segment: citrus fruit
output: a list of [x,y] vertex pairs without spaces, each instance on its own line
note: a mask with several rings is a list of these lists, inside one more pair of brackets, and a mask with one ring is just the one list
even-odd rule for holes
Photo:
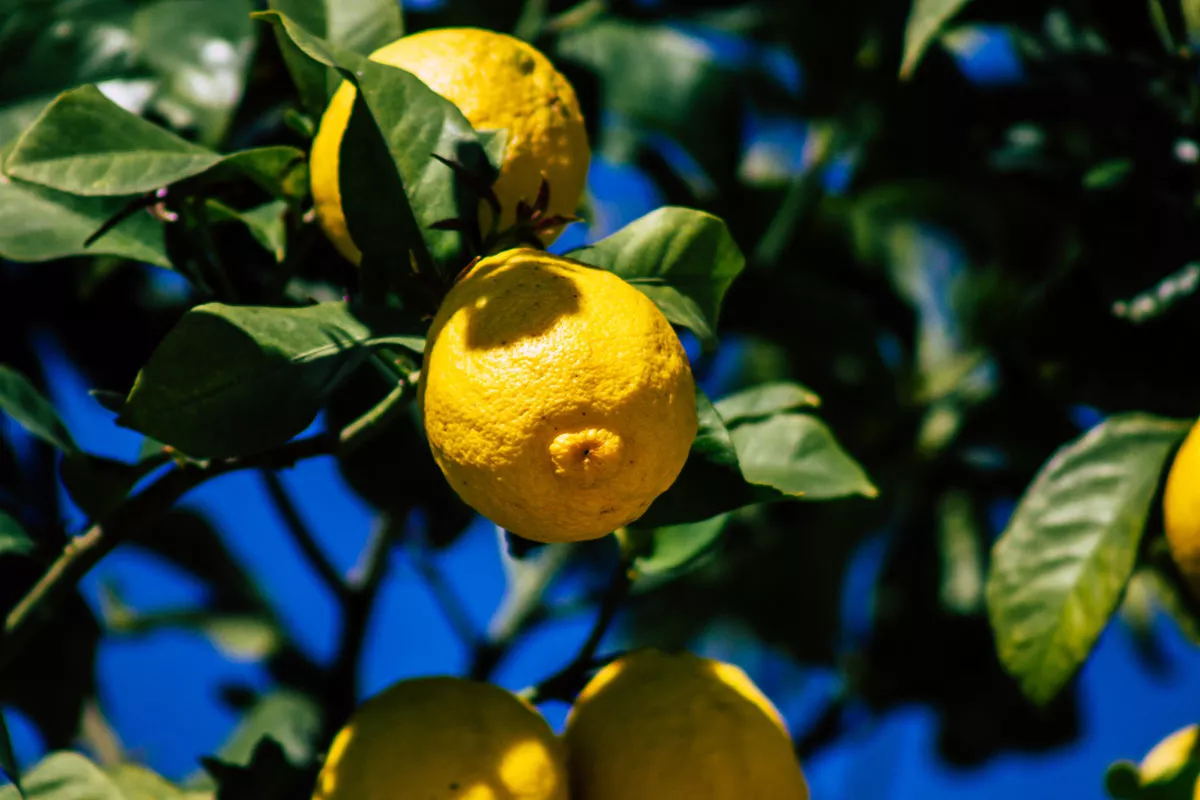
[[1172,557],[1194,593],[1200,594],[1200,424],[1196,424],[1190,431],[1174,457],[1164,488],[1163,507],[1165,533]]
[[393,800],[398,797],[433,798],[440,800],[566,800],[568,788],[562,746],[537,710],[496,685],[450,677],[427,677],[401,681],[363,703],[335,737],[316,783],[312,800]]
[[[442,96],[454,103],[476,130],[507,130],[507,150],[493,189],[501,205],[500,227],[512,226],[519,201],[534,204],[544,176],[549,186],[548,216],[573,214],[582,195],[590,159],[590,148],[579,103],[570,83],[539,50],[507,34],[474,28],[435,28],[401,38],[371,53],[370,59],[409,71]],[[350,237],[342,207],[338,178],[339,150],[352,110],[357,89],[344,81],[332,98],[320,122],[310,156],[311,187],[318,221],[331,241],[347,259],[358,264],[362,255]],[[561,233],[562,225],[540,233],[544,245],[549,245]],[[491,208],[481,201],[480,214],[485,232],[491,222]]]
[[671,654],[649,649],[625,655],[601,669],[575,699],[564,730],[573,800],[656,800],[676,797],[691,800],[808,800],[809,790],[790,737],[779,712],[739,667],[687,653]]
[[451,485],[467,504],[502,528],[534,541],[557,542],[596,539],[638,518],[679,475],[697,431],[695,386],[685,351],[667,319],[647,297],[615,274],[534,249],[518,248],[478,261],[447,294],[428,331],[418,397],[432,454]]
[[1106,779],[1106,787],[1110,795],[1125,800],[1200,800],[1200,761],[1196,747],[1200,742],[1200,726],[1191,724],[1166,736],[1153,747],[1136,767],[1124,761],[1110,767]]

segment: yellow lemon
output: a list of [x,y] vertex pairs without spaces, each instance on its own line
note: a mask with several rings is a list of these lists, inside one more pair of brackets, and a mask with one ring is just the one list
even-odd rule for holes
[[1194,593],[1200,594],[1200,423],[1192,428],[1174,457],[1164,488],[1163,507],[1165,535],[1173,558]]
[[521,536],[544,543],[596,539],[638,518],[680,473],[697,430],[694,381],[684,349],[667,319],[647,297],[616,275],[534,249],[519,248],[481,260],[449,291],[429,330],[418,394],[431,451],[449,482],[467,504],[498,525]]
[[403,797],[449,800],[567,800],[568,787],[562,746],[542,716],[535,709],[501,687],[447,676],[403,680],[365,702],[336,736],[316,782],[313,800],[392,800]]
[[[590,149],[578,100],[570,83],[539,50],[506,34],[474,28],[436,28],[404,37],[372,53],[370,59],[412,72],[433,90],[456,105],[476,130],[507,130],[507,152],[493,189],[501,203],[501,228],[514,223],[518,201],[534,204],[544,176],[550,189],[548,215],[573,215],[582,194],[590,160]],[[318,221],[331,241],[347,259],[357,264],[362,256],[349,234],[342,208],[338,178],[339,148],[352,111],[356,88],[343,81],[322,117],[310,156],[311,187]],[[542,232],[543,244],[549,245],[562,231],[562,226]],[[485,231],[490,224],[491,209],[481,202],[480,212]]]
[[576,698],[567,720],[564,736],[567,746],[572,800],[659,800],[666,797],[694,800],[807,800],[810,792],[782,717],[768,699],[738,667],[687,653],[669,654],[649,649],[628,654],[601,669]]

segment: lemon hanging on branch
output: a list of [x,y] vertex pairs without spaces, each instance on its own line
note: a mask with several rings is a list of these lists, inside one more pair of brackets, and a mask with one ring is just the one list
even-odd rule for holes
[[647,648],[620,657],[600,670],[578,695],[569,714],[565,731],[572,800],[659,800],[663,798],[686,798],[690,800],[808,800],[809,789],[781,714],[738,666],[686,653],[671,654]]
[[1164,531],[1172,558],[1195,596],[1200,597],[1200,423],[1196,423],[1190,431],[1175,455],[1168,473],[1163,493],[1163,511]]
[[539,711],[505,690],[492,684],[451,677],[429,677],[403,680],[363,703],[335,737],[316,783],[313,800],[391,800],[395,798],[510,798],[514,800],[566,800],[568,790],[563,747]]
[[496,524],[527,539],[546,543],[596,539],[637,519],[679,476],[697,431],[696,391],[686,352],[669,322],[651,300],[615,274],[535,249],[518,248],[478,261],[448,293],[429,330],[417,395],[433,457],[464,502]]
[[[503,230],[515,224],[519,204],[535,205],[544,182],[550,193],[544,217],[569,217],[576,209],[584,189],[590,158],[590,149],[579,102],[570,83],[539,50],[507,34],[473,28],[437,28],[403,37],[371,53],[371,60],[410,71],[439,95],[454,103],[476,130],[506,130],[508,146],[493,190],[502,210],[498,225]],[[352,112],[357,89],[348,82],[340,84],[321,120],[310,154],[311,189],[318,221],[330,240],[347,259],[358,264],[362,255],[350,236],[342,207],[339,180],[339,149]],[[479,213],[483,232],[489,230],[493,222],[491,206],[481,200]],[[538,230],[543,246],[552,243],[561,232],[563,224]]]

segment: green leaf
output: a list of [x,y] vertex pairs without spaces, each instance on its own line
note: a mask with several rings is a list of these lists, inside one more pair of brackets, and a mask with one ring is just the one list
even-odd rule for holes
[[639,580],[671,577],[681,573],[711,548],[726,528],[730,515],[726,513],[699,522],[648,529],[630,528],[631,534],[647,540],[642,549],[646,552],[635,559],[635,567]]
[[760,384],[723,398],[715,403],[715,409],[727,425],[746,420],[770,416],[782,412],[808,407],[816,407],[820,405],[820,398],[810,390],[794,382],[779,381]]
[[[0,510],[0,557],[10,554],[27,555],[35,549],[35,543],[22,526],[16,519]],[[0,768],[4,768],[4,763],[0,760]]]
[[784,413],[756,421],[748,421],[733,427],[731,433],[743,475],[751,483],[771,487],[785,494],[800,497],[806,500],[823,500],[858,495],[873,498],[879,493],[860,465],[841,448],[832,432],[820,419],[808,414]]
[[[390,197],[392,224],[391,236],[378,235],[357,245],[368,256],[375,250],[386,257],[402,246],[388,240],[399,238],[406,249],[417,245],[410,216],[430,256],[437,264],[459,263],[463,244],[459,232],[433,229],[432,224],[449,218],[476,219],[479,198],[457,179],[452,170],[432,156],[439,156],[460,163],[490,184],[496,177],[479,137],[456,105],[436,93],[414,75],[402,69],[379,64],[313,35],[282,14],[264,11],[255,16],[271,22],[285,30],[295,45],[312,59],[339,70],[343,76],[356,84],[387,146],[409,202],[406,210],[395,196]],[[366,200],[360,187],[343,184],[342,197]],[[358,181],[379,180],[378,174],[356,175]],[[353,232],[352,206],[346,206],[347,221]],[[343,164],[340,180],[345,181],[347,170]],[[350,150],[343,140],[343,152]],[[396,227],[409,229],[397,233]]]
[[715,345],[717,320],[725,293],[744,267],[745,259],[722,220],[704,212],[678,207],[663,207],[644,216],[595,244],[567,253],[569,257],[612,271],[631,283],[653,300],[672,322],[690,328],[707,346]]
[[107,221],[121,211],[127,199],[83,197],[56,191],[0,175],[0,257],[19,262],[39,262],[77,255],[114,255],[163,267],[171,267],[165,249],[163,224],[144,211],[125,220],[86,248],[83,243]]
[[224,156],[221,162],[203,176],[206,181],[236,180],[243,177],[249,178],[272,196],[297,203],[305,198],[309,191],[309,180],[305,153],[293,146],[272,145],[241,150]]
[[329,302],[301,308],[285,308],[205,304],[189,311],[158,346],[137,377],[118,422],[196,457],[220,458],[260,451],[287,441],[311,424],[330,390],[370,353],[363,345],[371,332],[353,316],[344,302]]
[[[0,770],[12,783],[19,794],[23,791],[20,770],[13,749],[3,709],[0,707]],[[4,544],[3,515],[0,515],[0,556],[4,551]]]
[[[269,8],[293,20],[302,28],[334,45],[362,55],[367,55],[401,37],[404,31],[399,3],[392,0],[269,0]],[[306,57],[281,27],[276,27],[275,32],[287,66],[309,113],[318,116],[324,111],[332,91],[340,79],[325,66]]]
[[1030,699],[1039,704],[1051,701],[1082,664],[1110,618],[1134,569],[1146,519],[1166,461],[1187,431],[1189,423],[1133,413],[1114,416],[1058,450],[1044,466],[1026,490],[1007,527],[994,548],[986,588],[986,601],[1000,659]]
[[7,366],[0,365],[0,409],[34,436],[66,453],[75,453],[78,449],[70,433],[51,404],[22,374]]
[[673,485],[655,500],[647,511],[635,524],[638,528],[661,527],[701,521],[757,501],[755,489],[746,483],[739,466],[737,452],[729,431],[705,394],[697,389],[698,432],[682,472]]
[[11,176],[52,188],[85,196],[133,195],[148,192],[205,171],[221,161],[221,155],[187,141],[164,129],[125,110],[102,94],[93,84],[66,91],[60,95],[22,136],[8,157],[5,166]]
[[132,30],[142,61],[162,77],[150,105],[177,130],[195,130],[200,142],[215,147],[223,137],[244,90],[246,75],[254,48],[254,27],[249,15],[254,9],[252,0],[160,0],[138,7],[133,19]]
[[[129,800],[113,781],[96,765],[80,754],[69,751],[53,752],[39,762],[25,777],[23,784],[25,800]],[[19,800],[18,790],[14,787],[0,788],[0,800]]]
[[161,452],[158,456],[142,460],[134,465],[107,458],[76,452],[68,455],[61,460],[59,467],[60,477],[67,492],[79,508],[92,519],[100,521],[122,504],[139,480],[169,461],[169,456]]
[[295,764],[305,764],[314,756],[322,722],[321,707],[306,694],[283,689],[264,696],[246,715],[232,736],[218,751],[217,756],[222,762],[240,766],[249,766],[259,743],[268,737],[278,743],[289,760]]
[[207,199],[206,204],[211,220],[215,222],[226,221],[235,221],[243,224],[256,241],[273,256],[277,263],[282,262],[285,256],[286,236],[285,216],[288,208],[287,201],[277,200],[240,212],[214,199]]
[[943,31],[950,20],[963,10],[970,0],[913,0],[913,5],[905,28],[904,53],[899,75],[904,79],[910,78],[915,69],[929,47]]
[[188,791],[180,788],[146,767],[130,763],[119,763],[105,769],[107,776],[118,788],[126,800],[213,800],[213,796],[210,792]]

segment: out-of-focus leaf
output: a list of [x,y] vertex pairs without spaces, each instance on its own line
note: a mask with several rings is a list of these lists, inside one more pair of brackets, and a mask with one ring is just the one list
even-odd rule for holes
[[213,795],[208,792],[184,790],[144,766],[130,763],[120,763],[104,769],[110,781],[117,786],[125,800],[213,800]]
[[288,690],[279,690],[263,697],[246,715],[232,736],[217,753],[217,758],[224,763],[242,766],[249,765],[260,742],[268,737],[278,743],[289,761],[294,764],[307,764],[314,756],[321,727],[321,707],[307,695]]
[[611,271],[628,281],[653,300],[672,322],[690,328],[707,346],[715,345],[717,320],[726,291],[745,266],[745,260],[723,221],[707,213],[681,207],[664,207],[650,213],[594,244],[567,253],[570,257]]
[[257,242],[267,250],[277,262],[282,262],[285,255],[286,234],[285,217],[288,207],[286,201],[278,200],[269,202],[245,211],[238,211],[210,198],[206,203],[210,218],[213,222],[226,221],[237,221],[244,225]]
[[715,543],[725,529],[729,519],[729,514],[720,514],[709,519],[694,523],[661,527],[650,529],[630,528],[631,535],[645,540],[642,548],[644,553],[636,558],[635,566],[639,580],[646,579],[652,581],[681,573]]
[[243,92],[247,71],[254,48],[253,24],[249,16],[254,9],[251,0],[159,0],[139,7],[134,16],[132,29],[142,61],[162,77],[151,104],[177,130],[195,129],[200,141],[214,147],[220,142]]
[[930,46],[942,32],[947,25],[971,0],[914,0],[906,26],[904,40],[904,53],[900,71],[901,78],[909,78]]
[[[104,772],[101,768],[80,754],[68,751],[53,752],[40,761],[25,777],[23,785],[25,800],[130,800]],[[21,800],[16,787],[0,788],[0,800]]]
[[714,406],[717,412],[728,426],[747,420],[771,416],[778,413],[809,407],[816,407],[820,405],[820,398],[810,390],[799,384],[787,381],[779,381],[756,385],[732,395],[727,396],[715,402]]
[[137,378],[118,423],[137,430],[193,456],[217,458],[255,452],[283,443],[310,425],[331,389],[368,355],[363,344],[371,334],[341,301],[298,308],[235,306],[212,303],[191,309],[158,347]]
[[[14,752],[3,709],[0,709],[0,770],[14,785],[18,793],[22,791],[21,773]],[[4,546],[0,544],[0,552]],[[4,536],[0,532],[0,537]]]
[[14,369],[0,364],[0,410],[36,437],[65,453],[77,452],[78,448],[68,430],[49,401],[21,374]]
[[1116,607],[1135,564],[1143,530],[1166,460],[1188,430],[1188,422],[1126,413],[1108,419],[1078,439],[1064,446],[1045,464],[1025,492],[1004,533],[994,547],[986,589],[987,605],[1000,659],[1032,702],[1049,702],[1082,664]]
[[25,555],[33,551],[35,543],[17,520],[0,510],[0,556],[10,554]]
[[76,196],[0,175],[0,257],[19,262],[42,262],[75,255],[114,255],[163,267],[171,267],[165,249],[163,224],[144,210],[123,221],[86,248],[84,242],[127,204],[127,199]]
[[112,196],[142,194],[205,171],[221,161],[220,154],[194,144],[124,109],[106,97],[93,84],[64,92],[46,109],[33,126],[26,130],[6,159],[5,169],[11,176],[51,188],[85,196]]
[[731,433],[743,475],[747,481],[807,500],[822,500],[857,495],[873,498],[879,493],[860,465],[840,446],[832,432],[820,419],[808,414],[783,413],[757,421],[748,421],[733,427]]
[[294,800],[311,795],[317,772],[316,763],[300,766],[291,761],[278,742],[271,738],[264,738],[259,741],[249,761],[245,766],[227,763],[217,758],[202,759],[205,768],[215,779],[219,787],[216,792],[216,800]]

